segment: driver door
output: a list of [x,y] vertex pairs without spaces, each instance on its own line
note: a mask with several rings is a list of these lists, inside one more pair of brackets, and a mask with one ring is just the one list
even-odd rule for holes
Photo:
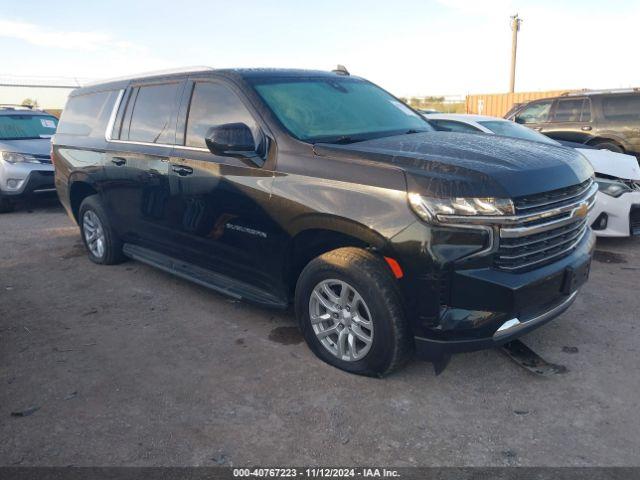
[[173,256],[188,262],[258,286],[268,291],[274,291],[273,273],[269,267],[269,252],[273,251],[277,228],[267,213],[274,172],[263,167],[262,163],[248,158],[213,155],[205,145],[205,135],[211,127],[231,123],[243,123],[249,126],[256,146],[261,145],[263,133],[258,123],[243,102],[239,94],[223,82],[207,79],[188,82],[179,115],[177,144],[169,163],[172,184],[176,186],[170,204],[170,219],[177,249]]
[[553,100],[538,100],[540,101],[531,102],[517,113],[514,117],[515,122],[526,126],[544,134],[548,126],[549,116],[553,102]]

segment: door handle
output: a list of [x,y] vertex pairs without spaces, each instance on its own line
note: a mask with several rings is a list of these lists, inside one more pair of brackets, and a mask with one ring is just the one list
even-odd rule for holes
[[582,126],[581,129],[583,131],[591,131],[592,129],[592,127],[588,125],[584,125],[586,126]]
[[113,157],[111,160],[111,162],[117,166],[121,166],[125,164],[126,164],[126,159],[121,157]]
[[180,165],[172,165],[172,171],[176,173],[181,176],[185,176],[189,175],[193,173],[193,169],[191,167]]

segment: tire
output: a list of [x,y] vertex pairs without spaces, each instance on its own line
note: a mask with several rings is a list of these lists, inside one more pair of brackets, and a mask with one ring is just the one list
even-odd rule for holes
[[[384,261],[372,253],[358,248],[347,247],[337,249],[317,257],[306,266],[298,279],[295,295],[295,309],[302,333],[311,350],[323,361],[347,372],[363,375],[383,377],[404,364],[410,356],[412,345],[409,329],[406,321],[400,293],[396,281]],[[340,297],[343,288],[350,288],[351,308],[354,313],[344,313],[350,303],[339,300],[344,309],[335,309],[336,303],[326,302],[330,297],[323,292],[324,303],[319,301],[313,291],[325,291],[324,286],[331,289],[334,299]],[[346,350],[338,351],[339,333],[345,330],[343,343]],[[325,302],[340,314],[325,308]],[[370,339],[369,345],[360,339],[366,337]],[[327,321],[317,320],[328,315]],[[316,321],[312,325],[312,311]],[[325,335],[329,330],[334,333]]]
[[13,211],[15,207],[15,204],[10,200],[6,198],[0,198],[0,213],[9,213]]
[[618,153],[625,153],[625,151],[622,147],[617,144],[613,142],[607,141],[601,141],[603,142],[598,142],[593,144],[593,146],[599,149],[603,149]]
[[[122,250],[122,243],[113,228],[105,211],[100,202],[98,195],[91,195],[83,200],[80,206],[78,217],[82,239],[88,253],[89,259],[95,263],[105,265],[111,265],[120,263],[125,260]],[[91,238],[97,239],[92,242],[88,241]],[[92,237],[92,233],[97,235]],[[100,249],[100,241],[102,244]]]

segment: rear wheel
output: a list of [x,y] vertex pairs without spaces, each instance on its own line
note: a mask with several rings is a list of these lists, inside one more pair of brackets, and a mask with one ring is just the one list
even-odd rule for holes
[[350,247],[335,250],[322,255],[311,261],[305,268],[300,276],[296,289],[296,314],[306,341],[313,352],[322,360],[345,371],[370,376],[384,376],[405,363],[411,350],[410,336],[396,282],[383,260],[368,251]]
[[602,141],[594,144],[592,145],[595,147],[599,149],[603,149],[618,153],[625,153],[624,149],[619,145],[613,142],[609,141]]
[[124,256],[122,252],[122,243],[116,233],[113,229],[106,213],[99,200],[98,195],[91,195],[83,200],[80,206],[79,213],[79,220],[82,238],[88,253],[90,260],[96,263],[109,265],[119,263],[124,260]]

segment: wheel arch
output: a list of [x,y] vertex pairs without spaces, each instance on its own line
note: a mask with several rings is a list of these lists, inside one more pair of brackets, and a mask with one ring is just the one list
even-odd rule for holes
[[608,142],[609,143],[613,143],[619,146],[625,153],[628,150],[625,143],[620,139],[612,135],[604,135],[600,136],[596,136],[588,140],[585,144],[590,146],[594,146],[600,143]]
[[76,222],[78,221],[80,206],[83,200],[89,196],[97,194],[99,193],[92,184],[85,179],[79,179],[72,182],[69,189],[69,203],[71,211]]
[[293,294],[298,279],[305,266],[312,260],[320,255],[341,247],[353,247],[380,252],[386,248],[387,241],[382,234],[360,223],[344,218],[327,215],[310,215],[296,222],[285,254],[286,262],[286,271],[285,276],[289,294]]

